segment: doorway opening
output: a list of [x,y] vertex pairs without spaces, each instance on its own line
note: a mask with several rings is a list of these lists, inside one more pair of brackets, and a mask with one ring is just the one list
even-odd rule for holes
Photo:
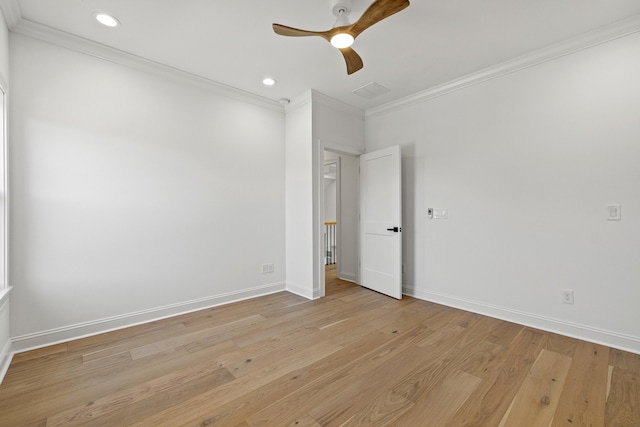
[[326,150],[324,150],[324,176],[323,194],[324,208],[322,213],[323,217],[323,256],[325,273],[324,278],[324,295],[334,295],[350,287],[357,286],[358,260],[358,169],[359,160],[357,156]]
[[[325,219],[324,162],[337,157],[341,159],[337,163],[336,228],[337,232],[335,256],[336,260],[336,278],[353,282],[359,285],[397,299],[402,299],[402,216],[401,153],[399,144],[359,155],[343,154],[339,151],[332,152],[326,145],[319,151],[316,180],[317,214],[314,218],[316,248],[314,254],[314,276],[317,280],[319,297],[326,296],[326,271],[324,265],[323,231]],[[347,179],[347,164],[349,158],[353,165],[352,179]]]

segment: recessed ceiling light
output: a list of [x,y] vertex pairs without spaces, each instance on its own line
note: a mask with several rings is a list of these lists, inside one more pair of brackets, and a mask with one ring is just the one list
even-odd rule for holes
[[120,22],[114,17],[110,15],[103,13],[96,13],[95,16],[96,20],[100,23],[108,27],[116,27],[120,25]]
[[276,82],[273,78],[269,77],[267,77],[262,80],[263,84],[267,86],[272,86],[276,84]]

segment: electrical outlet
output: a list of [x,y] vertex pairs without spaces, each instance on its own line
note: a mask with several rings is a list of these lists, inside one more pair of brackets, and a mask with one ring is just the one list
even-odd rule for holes
[[608,205],[607,208],[607,220],[612,221],[620,221],[621,219],[621,205]]
[[574,304],[574,294],[573,290],[562,289],[562,303],[567,304]]

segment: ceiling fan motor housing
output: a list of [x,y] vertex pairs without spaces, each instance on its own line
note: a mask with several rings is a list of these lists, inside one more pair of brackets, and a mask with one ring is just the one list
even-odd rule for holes
[[336,17],[340,18],[341,16],[345,17],[349,15],[352,9],[352,0],[331,0],[332,6],[332,12]]

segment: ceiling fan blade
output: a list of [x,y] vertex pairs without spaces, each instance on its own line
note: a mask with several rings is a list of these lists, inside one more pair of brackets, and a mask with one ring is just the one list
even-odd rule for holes
[[363,68],[363,62],[361,58],[351,47],[346,47],[348,48],[343,48],[339,49],[343,55],[347,66],[347,74],[349,75]]
[[371,26],[392,15],[404,9],[410,5],[409,0],[375,0],[365,11],[358,20],[358,21],[351,25],[349,32],[354,36],[354,38]]
[[323,31],[321,32],[304,30],[286,26],[284,25],[274,23],[272,25],[274,32],[280,35],[287,36],[297,37],[312,36],[319,36],[324,38],[328,40],[328,31]]

